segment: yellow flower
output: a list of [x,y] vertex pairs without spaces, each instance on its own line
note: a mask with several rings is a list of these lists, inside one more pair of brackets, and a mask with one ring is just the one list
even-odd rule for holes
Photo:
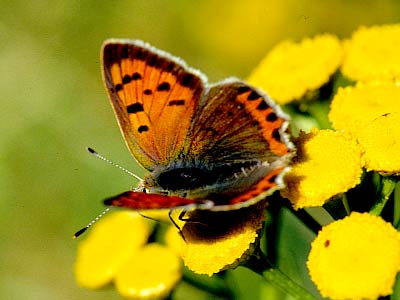
[[339,130],[344,130],[354,135],[372,121],[381,116],[389,113],[400,112],[400,85],[392,82],[382,82],[380,83],[358,83],[355,87],[349,86],[345,88],[340,88],[332,101],[330,111],[328,116],[334,129]]
[[86,239],[79,244],[77,259],[75,265],[75,274],[77,282],[80,286],[93,289],[100,288],[113,281],[119,293],[125,297],[136,299],[155,299],[162,298],[168,295],[181,277],[181,261],[178,255],[164,246],[155,244],[146,244],[147,240],[152,229],[148,220],[133,211],[121,211],[105,217],[97,222]]
[[389,223],[385,222],[382,218],[365,213],[353,213],[349,216],[324,227],[313,242],[307,264],[311,277],[323,296],[335,299],[372,299],[391,294],[395,280],[396,275],[400,270],[400,233]]
[[204,211],[196,211],[190,217],[192,221],[187,222],[183,228],[182,233],[186,241],[182,243],[181,247],[182,257],[186,266],[195,273],[211,275],[226,269],[235,267],[246,259],[252,252],[254,244],[258,242],[258,235],[262,227],[264,219],[265,201],[261,201],[255,205],[237,210],[216,212]]
[[329,81],[331,77],[339,67],[342,59],[342,49],[340,41],[336,36],[327,34],[317,36],[312,39],[308,38],[299,43],[295,43],[291,41],[284,41],[277,45],[261,62],[248,79],[249,83],[261,88],[280,104],[285,104],[291,101],[301,99],[306,93],[317,89]]
[[360,83],[353,87],[347,87],[339,90],[332,102],[329,117],[334,128],[338,130],[344,130],[352,135],[358,142],[363,151],[364,158],[367,170],[373,170],[391,174],[400,172],[400,159],[398,153],[400,153],[399,133],[400,93],[400,85],[393,82],[381,82],[379,83]]
[[131,256],[130,260],[123,264],[117,273],[114,280],[116,288],[122,296],[132,299],[161,299],[165,298],[179,281],[181,277],[181,258],[164,246],[155,243],[151,243],[140,249]]
[[295,209],[313,206],[320,206],[334,196],[345,192],[359,183],[362,172],[362,166],[361,151],[356,142],[347,135],[342,132],[337,132],[330,130],[321,130],[313,129],[309,134],[301,132],[295,143],[297,148],[297,156],[294,161],[292,168],[285,176],[286,187],[281,191],[281,195],[291,201]]
[[362,27],[353,33],[352,37],[346,44],[344,61],[342,67],[343,74],[355,80],[360,81],[382,80],[400,78],[400,58],[399,54],[400,44],[400,24],[375,26],[368,28]]
[[400,174],[400,113],[389,113],[381,116],[372,121],[358,132],[358,140],[363,150],[366,169],[369,171],[374,170],[386,174]]

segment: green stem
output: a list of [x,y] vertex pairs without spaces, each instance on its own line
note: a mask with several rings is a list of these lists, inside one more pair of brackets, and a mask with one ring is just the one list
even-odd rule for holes
[[388,177],[383,177],[382,182],[382,186],[380,196],[377,202],[374,204],[369,213],[373,215],[380,216],[381,213],[394,189],[396,185],[397,181],[394,177],[386,176]]
[[302,287],[292,280],[278,269],[273,267],[267,260],[264,254],[260,250],[258,254],[253,254],[247,262],[242,266],[244,266],[257,273],[263,277],[267,281],[273,285],[286,293],[290,295],[295,299],[304,300],[315,300],[316,298]]
[[341,198],[343,205],[346,211],[347,215],[350,215],[351,211],[348,201],[346,194],[343,194],[343,196]]
[[233,289],[226,286],[228,282],[213,279],[209,279],[201,280],[201,277],[195,276],[189,273],[184,273],[183,277],[183,281],[189,284],[198,289],[206,292],[213,295],[219,299],[235,299]]

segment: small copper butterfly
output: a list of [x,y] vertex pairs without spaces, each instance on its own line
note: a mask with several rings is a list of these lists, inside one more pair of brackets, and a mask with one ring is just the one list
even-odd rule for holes
[[216,211],[237,209],[254,204],[283,186],[283,174],[287,171],[294,149],[287,132],[288,118],[281,110],[265,93],[236,78],[229,78],[217,83],[209,85],[205,75],[189,66],[182,60],[139,40],[111,39],[104,42],[102,50],[103,72],[104,83],[121,130],[130,151],[134,157],[149,173],[134,191],[128,191],[104,201],[108,205],[120,206],[139,210],[146,209],[170,209],[178,207],[193,208]]

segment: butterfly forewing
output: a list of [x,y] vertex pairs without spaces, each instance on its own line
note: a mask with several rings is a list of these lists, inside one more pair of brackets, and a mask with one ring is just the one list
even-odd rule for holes
[[201,74],[189,68],[182,62],[175,58],[140,41],[118,40],[109,40],[104,43],[102,54],[103,60],[103,75],[107,90],[120,127],[130,151],[139,162],[148,170],[152,170],[156,167],[166,165],[180,154],[193,120],[193,116],[203,93],[204,80]]

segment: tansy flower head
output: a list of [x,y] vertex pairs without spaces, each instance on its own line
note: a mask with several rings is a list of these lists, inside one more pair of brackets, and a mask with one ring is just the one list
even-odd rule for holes
[[337,132],[330,130],[321,130],[313,129],[311,133],[300,132],[298,139],[295,142],[297,150],[297,156],[294,161],[292,168],[285,176],[286,187],[281,191],[281,195],[291,201],[295,209],[313,206],[321,206],[328,200],[334,196],[345,192],[359,183],[362,172],[362,167],[361,152],[356,142],[347,135],[342,132]]
[[291,41],[284,41],[277,45],[261,62],[248,79],[250,83],[265,90],[274,99],[281,104],[285,104],[291,101],[301,99],[306,93],[317,89],[326,83],[339,67],[342,57],[342,49],[341,44],[336,36],[328,34],[325,34],[314,37],[313,39],[307,38],[300,43],[295,43]]
[[246,259],[251,253],[253,249],[253,245],[258,241],[258,235],[262,227],[264,219],[265,201],[261,201],[255,205],[237,210],[216,212],[204,211],[196,211],[191,217],[192,221],[187,222],[183,228],[182,233],[186,241],[182,246],[182,257],[186,266],[194,272],[200,274],[206,274],[210,276],[215,273],[219,272],[228,268],[233,268]]
[[329,114],[329,118],[332,123],[333,128],[337,130],[344,130],[356,136],[358,132],[377,118],[388,113],[400,112],[400,85],[392,82],[383,82],[379,83],[358,83],[355,87],[349,86],[345,88],[340,88],[332,101]]
[[387,25],[375,26],[369,28],[363,27],[354,32],[350,40],[346,44],[344,61],[342,67],[342,73],[352,79],[359,81],[384,80],[398,78],[400,77],[400,58],[399,54],[400,44],[400,24]]
[[400,143],[398,142],[400,134],[399,118],[400,110],[400,85],[393,82],[381,82],[379,83],[358,84],[354,87],[347,87],[339,90],[332,102],[329,117],[335,129],[341,129],[350,133],[358,142],[362,150],[365,163],[367,170],[372,170],[390,174],[396,174],[400,172]]
[[372,299],[391,294],[396,275],[400,269],[400,233],[389,223],[385,222],[382,218],[365,213],[353,213],[349,216],[324,227],[313,242],[307,264],[311,277],[323,296],[335,299]]
[[387,174],[400,174],[400,112],[397,113],[391,113],[385,114],[366,124],[365,127],[361,128],[357,135],[360,144],[363,150],[364,159],[366,168],[368,171],[372,170]]
[[125,297],[133,299],[159,299],[168,295],[181,277],[181,261],[177,254],[164,246],[156,244],[145,245],[152,229],[148,220],[133,211],[123,211],[107,215],[93,227],[87,238],[79,244],[75,272],[76,280],[80,286],[94,289],[102,287],[113,281],[119,293]]

